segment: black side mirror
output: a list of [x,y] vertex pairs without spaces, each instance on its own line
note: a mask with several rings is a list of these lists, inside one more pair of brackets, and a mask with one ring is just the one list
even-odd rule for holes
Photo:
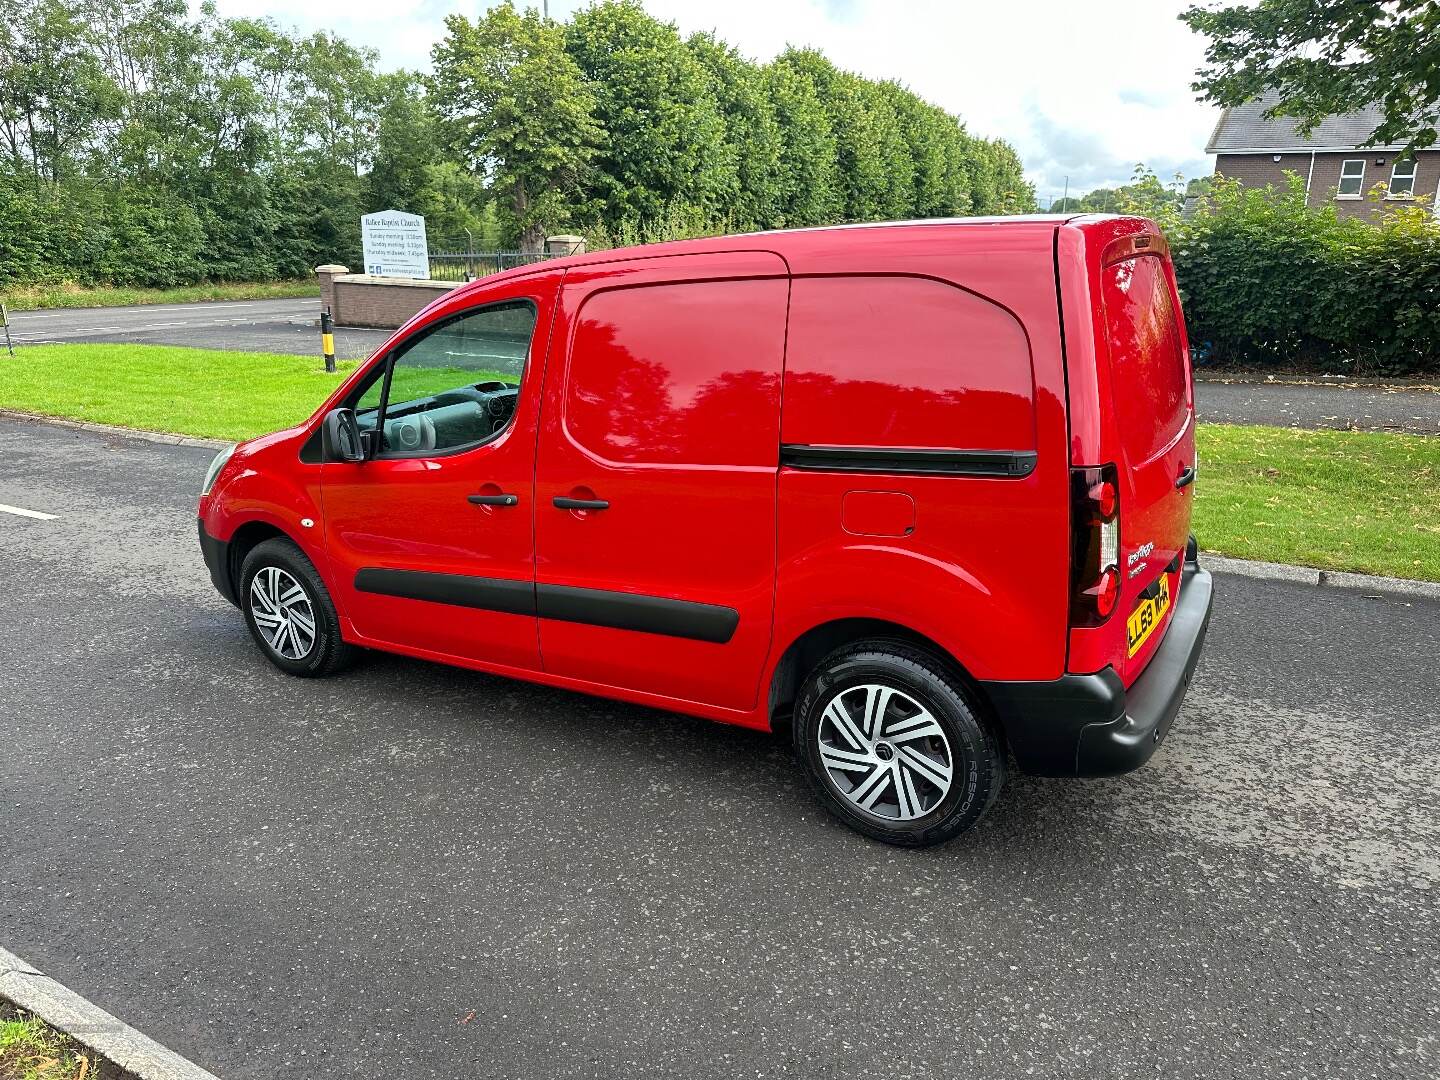
[[352,409],[338,408],[326,414],[322,426],[322,457],[325,462],[364,462],[367,456],[365,442],[360,431],[355,413]]

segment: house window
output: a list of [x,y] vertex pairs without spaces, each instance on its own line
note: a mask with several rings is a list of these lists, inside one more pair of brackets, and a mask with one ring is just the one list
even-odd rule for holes
[[1364,159],[1348,159],[1343,162],[1337,192],[1337,198],[1358,198],[1362,195],[1365,165]]
[[1408,198],[1413,197],[1416,177],[1416,161],[1412,159],[1401,159],[1394,163],[1388,190],[1388,196],[1395,198]]

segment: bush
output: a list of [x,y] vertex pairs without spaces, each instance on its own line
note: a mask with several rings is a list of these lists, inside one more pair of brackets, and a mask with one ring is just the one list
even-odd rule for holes
[[1195,215],[1187,222],[1171,211],[1161,215],[1170,243],[1192,344],[1198,363],[1316,369],[1353,374],[1404,375],[1440,369],[1440,316],[1434,299],[1440,294],[1440,233],[1426,205],[1393,208],[1378,224],[1338,218],[1333,207],[1307,208],[1303,180],[1292,174],[1286,188],[1247,188],[1232,180],[1217,178]]

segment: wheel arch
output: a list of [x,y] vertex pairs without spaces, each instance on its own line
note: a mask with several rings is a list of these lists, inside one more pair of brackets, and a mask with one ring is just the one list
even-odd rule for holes
[[883,639],[898,640],[929,653],[964,684],[979,705],[989,710],[989,703],[978,683],[954,655],[929,636],[897,622],[872,617],[850,617],[834,619],[809,628],[790,642],[776,663],[770,679],[767,711],[772,730],[783,734],[791,724],[793,706],[805,679],[828,654],[841,647],[865,639]]
[[240,571],[246,557],[255,547],[269,539],[282,538],[290,541],[303,549],[295,537],[269,520],[251,519],[235,529],[228,543],[227,556],[227,569],[234,594],[240,596]]

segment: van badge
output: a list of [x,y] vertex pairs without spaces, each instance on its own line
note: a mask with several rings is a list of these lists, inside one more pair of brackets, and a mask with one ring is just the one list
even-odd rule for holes
[[1133,578],[1144,571],[1146,558],[1154,552],[1154,542],[1147,542],[1130,554],[1127,561],[1128,577]]

